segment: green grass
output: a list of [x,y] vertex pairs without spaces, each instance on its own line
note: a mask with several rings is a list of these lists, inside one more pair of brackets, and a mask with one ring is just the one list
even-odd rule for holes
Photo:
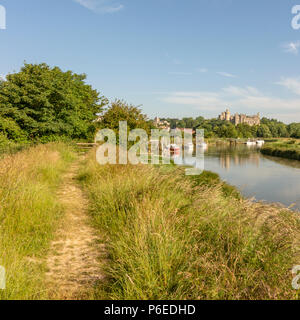
[[300,231],[299,221],[294,213],[268,205],[252,202],[242,199],[232,186],[228,192],[216,174],[206,173],[192,179],[184,175],[184,169],[171,166],[144,166],[98,165],[95,160],[95,155],[91,153],[80,173],[79,178],[90,198],[90,211],[94,222],[107,246],[108,259],[104,266],[107,277],[105,284],[100,284],[95,290],[95,298],[100,299],[293,299],[299,297],[291,285],[292,278],[290,270],[297,262],[295,256],[295,243]]
[[300,141],[298,140],[293,139],[289,140],[278,140],[277,142],[267,143],[261,150],[262,154],[273,156],[291,159],[296,160],[300,160]]
[[61,175],[73,159],[73,152],[67,145],[56,143],[47,145],[41,145],[21,151],[14,155],[6,155],[0,162],[0,222],[1,226],[0,241],[0,265],[5,266],[7,277],[6,290],[0,290],[0,299],[42,299],[47,297],[44,281],[44,270],[43,260],[63,212],[61,207],[56,198],[56,191],[61,179]]
[[30,144],[17,144],[13,143],[7,144],[1,144],[0,142],[0,159],[4,157],[4,156],[9,154],[11,155],[30,147]]

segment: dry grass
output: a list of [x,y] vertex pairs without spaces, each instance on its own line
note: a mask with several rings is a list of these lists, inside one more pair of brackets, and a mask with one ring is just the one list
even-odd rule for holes
[[299,219],[294,213],[274,206],[251,202],[224,192],[223,186],[211,184],[201,176],[192,180],[184,176],[182,169],[170,166],[159,167],[145,166],[98,166],[92,152],[79,177],[88,193],[91,205],[90,210],[98,229],[105,235],[110,259],[106,267],[106,272],[109,280],[104,287],[99,287],[96,291],[96,298],[120,299],[297,299],[297,292],[293,290],[291,284],[292,278],[290,270],[296,263],[297,240],[300,229]]
[[7,289],[0,292],[0,299],[40,299],[46,297],[46,289],[44,285],[44,266],[40,262],[45,255],[54,232],[62,215],[62,208],[56,198],[55,193],[62,174],[73,159],[72,151],[68,146],[61,144],[50,144],[37,146],[13,155],[9,155],[0,160],[0,221],[1,225],[0,240],[0,264],[6,268],[7,276]]
[[49,298],[57,300],[75,300],[89,299],[89,295],[93,293],[93,288],[96,283],[103,280],[103,273],[100,266],[100,262],[105,258],[105,248],[100,242],[98,234],[90,225],[90,218],[87,213],[88,203],[83,194],[75,179],[79,166],[78,160],[76,161],[64,177],[60,188],[58,194],[59,199],[63,206],[65,214],[60,228],[57,230],[55,238],[51,245],[51,249],[47,259],[47,271],[46,276]]

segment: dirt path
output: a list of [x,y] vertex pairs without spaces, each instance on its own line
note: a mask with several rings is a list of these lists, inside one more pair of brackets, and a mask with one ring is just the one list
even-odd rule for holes
[[75,179],[79,168],[79,160],[71,166],[69,171],[64,177],[63,182],[58,194],[59,198],[65,209],[65,216],[61,226],[57,233],[55,241],[52,243],[50,253],[47,260],[47,282],[49,289],[49,295],[51,299],[83,299],[88,298],[92,291],[93,286],[104,278],[101,268],[101,258],[104,259],[105,252],[96,231],[90,226],[90,219],[87,213],[87,209],[88,203]]

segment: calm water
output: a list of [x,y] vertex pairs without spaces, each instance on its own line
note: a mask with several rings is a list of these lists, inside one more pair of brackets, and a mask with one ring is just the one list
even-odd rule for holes
[[[291,160],[271,157],[262,155],[257,147],[248,147],[245,145],[237,146],[209,146],[205,153],[205,170],[213,171],[219,174],[221,178],[230,184],[238,187],[242,194],[249,198],[253,197],[257,200],[264,200],[268,202],[278,202],[288,206],[294,204],[294,208],[300,209],[300,161]],[[184,164],[191,164],[194,158],[191,156],[184,160]]]

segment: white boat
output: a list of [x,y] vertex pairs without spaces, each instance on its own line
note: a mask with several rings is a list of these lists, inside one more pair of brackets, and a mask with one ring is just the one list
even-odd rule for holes
[[193,150],[194,148],[194,144],[191,142],[186,144],[185,143],[184,148],[187,150]]
[[256,143],[258,145],[262,145],[266,142],[263,140],[257,140]]
[[246,143],[247,146],[252,146],[256,145],[256,142],[254,141],[248,140]]
[[206,149],[208,146],[208,144],[204,142],[203,142],[199,144],[197,144],[197,148],[198,147],[202,149]]

